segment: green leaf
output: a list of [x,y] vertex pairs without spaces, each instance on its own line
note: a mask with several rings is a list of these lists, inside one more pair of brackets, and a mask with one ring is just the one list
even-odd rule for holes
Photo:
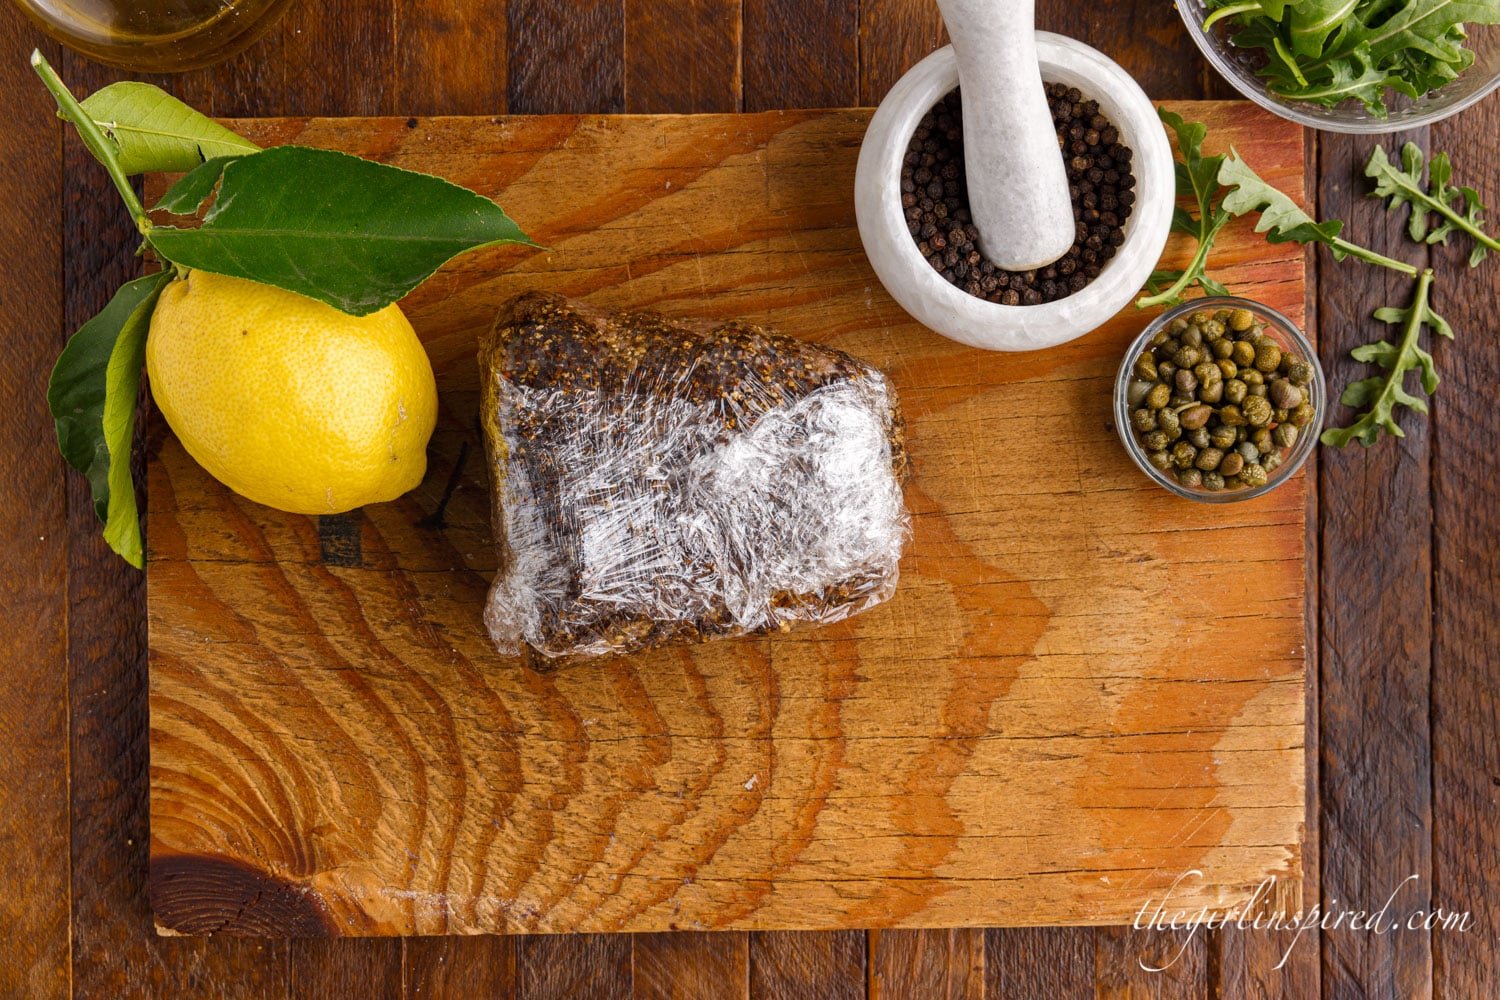
[[[1401,164],[1393,163],[1381,145],[1374,146],[1364,172],[1376,182],[1370,196],[1386,199],[1388,212],[1409,205],[1408,234],[1413,241],[1446,244],[1450,235],[1457,231],[1467,234],[1475,241],[1468,262],[1472,268],[1484,260],[1489,250],[1500,250],[1500,242],[1487,233],[1482,215],[1485,207],[1475,189],[1464,186],[1454,188],[1449,186],[1452,174],[1451,160],[1446,153],[1435,154],[1427,166],[1428,182],[1423,181],[1425,156],[1414,143],[1408,142],[1401,149]],[[1439,222],[1432,226],[1428,215],[1435,215]]]
[[1329,36],[1346,21],[1353,12],[1360,0],[1302,0],[1291,5],[1290,34],[1292,52],[1298,56],[1316,56],[1321,54]]
[[150,317],[162,289],[173,279],[168,270],[122,284],[104,310],[84,324],[70,339],[54,367],[47,393],[63,458],[88,477],[97,515],[105,522],[104,536],[113,549],[134,566],[142,567],[144,557],[130,467],[130,452],[141,364]]
[[1323,243],[1337,260],[1351,256],[1412,275],[1416,275],[1416,268],[1345,240],[1340,235],[1344,224],[1336,220],[1317,222],[1288,196],[1264,180],[1232,148],[1219,173],[1218,180],[1230,189],[1221,202],[1225,210],[1236,216],[1260,212],[1255,232],[1266,234],[1269,242]]
[[217,185],[226,166],[241,157],[217,157],[201,164],[190,171],[173,184],[152,209],[154,211],[165,211],[181,215],[195,214]]
[[207,159],[256,152],[260,148],[153,85],[125,80],[103,88],[81,102],[86,113],[118,147],[120,165],[126,174],[188,171]]
[[1441,335],[1452,338],[1452,328],[1430,308],[1430,295],[1433,273],[1429,268],[1420,274],[1411,304],[1407,308],[1383,307],[1374,312],[1373,317],[1381,322],[1402,325],[1402,335],[1397,345],[1381,340],[1355,348],[1351,353],[1354,360],[1384,369],[1385,373],[1353,383],[1341,394],[1341,403],[1362,410],[1352,425],[1326,429],[1319,439],[1325,444],[1341,448],[1356,440],[1366,447],[1372,446],[1383,432],[1400,438],[1405,434],[1396,421],[1396,408],[1401,407],[1423,414],[1428,412],[1428,402],[1406,390],[1403,383],[1407,372],[1417,369],[1423,393],[1431,397],[1440,383],[1433,357],[1418,344],[1421,329],[1425,324]]
[[1158,113],[1163,123],[1175,133],[1181,158],[1174,163],[1179,197],[1192,198],[1197,208],[1197,217],[1180,205],[1174,207],[1171,229],[1194,237],[1198,244],[1194,258],[1184,270],[1155,271],[1146,283],[1146,290],[1152,294],[1137,299],[1136,308],[1175,304],[1183,301],[1184,293],[1196,284],[1207,294],[1228,294],[1224,285],[1206,276],[1206,261],[1217,233],[1231,218],[1214,200],[1219,187],[1218,174],[1224,158],[1220,155],[1203,157],[1201,146],[1206,134],[1206,126],[1199,122],[1187,122],[1179,115],[1159,106]]
[[535,245],[494,202],[446,180],[326,150],[284,145],[236,160],[224,166],[218,197],[199,229],[156,226],[148,237],[156,252],[177,264],[266,283],[311,297],[354,315],[369,314],[403,297],[452,257],[478,247],[505,242]]

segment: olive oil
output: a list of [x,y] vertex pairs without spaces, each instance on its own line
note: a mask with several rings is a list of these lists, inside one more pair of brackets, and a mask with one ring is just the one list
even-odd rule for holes
[[205,66],[229,57],[258,38],[293,0],[16,0],[21,8],[47,33],[72,48],[100,62],[139,72],[173,72]]

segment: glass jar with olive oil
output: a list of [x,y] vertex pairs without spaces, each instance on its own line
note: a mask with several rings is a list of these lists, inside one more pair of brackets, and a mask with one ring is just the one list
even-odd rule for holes
[[257,39],[293,0],[16,0],[20,7],[48,34],[92,59],[136,72],[174,72],[206,66],[228,57]]

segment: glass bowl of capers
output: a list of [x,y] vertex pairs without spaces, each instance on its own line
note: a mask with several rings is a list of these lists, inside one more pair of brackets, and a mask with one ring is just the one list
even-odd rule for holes
[[1294,474],[1316,446],[1326,400],[1326,383],[1315,350],[1299,328],[1274,308],[1233,296],[1211,296],[1184,303],[1159,315],[1132,343],[1120,366],[1114,394],[1115,425],[1128,453],[1150,478],[1179,496],[1201,502],[1220,503],[1250,499],[1270,491]]

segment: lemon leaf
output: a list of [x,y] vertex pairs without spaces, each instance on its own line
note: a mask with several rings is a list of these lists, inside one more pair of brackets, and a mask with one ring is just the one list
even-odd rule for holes
[[474,248],[502,242],[535,245],[494,201],[443,179],[332,151],[284,145],[231,161],[223,169],[217,200],[197,229],[156,226],[148,236],[156,252],[179,265],[257,281],[308,296],[353,315],[366,315],[400,299],[453,257]]
[[80,103],[90,119],[118,146],[118,161],[127,175],[151,172],[179,172],[191,170],[200,163],[215,157],[241,155],[257,151],[259,147],[153,85],[132,81],[122,81],[103,88]]
[[215,157],[194,168],[174,183],[153,207],[151,211],[166,211],[174,214],[185,215],[196,213],[218,183],[225,167],[239,157]]
[[141,365],[150,317],[161,291],[172,278],[171,272],[164,271],[122,284],[106,307],[76,331],[59,357],[49,382],[48,401],[64,459],[88,478],[97,516],[105,523],[105,538],[114,550],[136,567],[143,566],[143,549],[130,467],[130,456]]

